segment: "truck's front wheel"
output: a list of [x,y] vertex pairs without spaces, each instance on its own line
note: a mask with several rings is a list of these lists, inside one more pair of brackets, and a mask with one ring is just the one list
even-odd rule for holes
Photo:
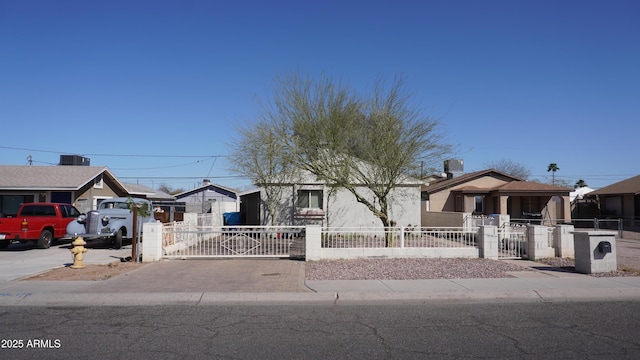
[[37,242],[37,247],[41,249],[46,249],[50,247],[52,243],[53,239],[53,237],[52,233],[48,230],[44,230],[40,235],[40,236]]
[[122,248],[123,242],[123,238],[122,240],[123,235],[122,233],[122,229],[119,229],[113,238],[113,245],[115,249],[119,249]]
[[6,249],[11,243],[10,241],[0,241],[0,249]]

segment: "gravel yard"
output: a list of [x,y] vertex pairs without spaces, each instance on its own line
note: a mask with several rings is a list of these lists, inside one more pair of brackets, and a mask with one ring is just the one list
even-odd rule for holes
[[[480,259],[442,258],[422,258],[388,259],[368,259],[334,260],[307,262],[305,266],[307,280],[404,280],[427,279],[461,279],[484,278],[510,278],[508,272],[523,271],[534,271],[526,267],[497,260]],[[574,271],[574,260],[566,258],[541,259],[540,263],[560,268],[564,271]],[[631,269],[622,269],[615,272],[591,274],[596,277],[635,276],[640,276],[638,272]]]
[[481,259],[441,258],[406,258],[404,259],[368,259],[334,260],[307,262],[305,266],[307,280],[402,280],[429,279],[500,278],[510,277],[506,272],[521,271],[532,271],[526,267],[493,260]]

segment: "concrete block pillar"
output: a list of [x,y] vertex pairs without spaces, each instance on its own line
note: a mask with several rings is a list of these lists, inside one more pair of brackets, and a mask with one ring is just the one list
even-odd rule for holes
[[308,225],[305,227],[306,239],[305,261],[316,261],[321,260],[321,235],[322,233],[320,225]]
[[527,225],[527,239],[528,243],[527,252],[528,259],[534,261],[537,259],[555,257],[555,252],[554,248],[549,246],[549,238],[548,229],[546,226],[536,225]]
[[498,226],[483,225],[479,227],[479,244],[481,252],[481,257],[489,259],[498,259],[499,252]]
[[573,258],[575,257],[574,244],[574,233],[575,229],[573,225],[556,225],[554,229],[554,235],[556,247],[555,251],[556,257],[560,257],[564,258],[568,257]]
[[163,249],[162,245],[163,235],[163,223],[159,222],[149,222],[143,223],[142,259],[142,262],[153,262],[160,261],[163,256]]
[[615,240],[615,232],[609,231],[576,231],[574,235],[575,267],[577,272],[588,274],[595,273],[617,271],[617,254]]

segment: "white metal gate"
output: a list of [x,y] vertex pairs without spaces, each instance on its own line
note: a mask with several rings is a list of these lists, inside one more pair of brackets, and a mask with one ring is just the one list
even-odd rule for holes
[[288,258],[304,258],[305,236],[304,227],[234,226],[200,226],[187,223],[171,223],[165,225],[163,229],[163,246],[165,258],[217,258],[252,257]]
[[527,226],[523,224],[507,223],[498,228],[499,246],[499,250],[498,254],[499,259],[524,259],[528,258],[527,253],[528,243],[527,230]]

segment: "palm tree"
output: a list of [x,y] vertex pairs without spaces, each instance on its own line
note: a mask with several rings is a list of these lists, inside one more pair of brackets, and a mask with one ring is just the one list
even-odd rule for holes
[[584,187],[587,187],[588,185],[586,183],[583,179],[579,179],[574,186],[575,190],[576,189]]
[[555,185],[555,172],[561,169],[555,164],[557,163],[550,163],[548,167],[547,171],[552,171],[552,184]]

